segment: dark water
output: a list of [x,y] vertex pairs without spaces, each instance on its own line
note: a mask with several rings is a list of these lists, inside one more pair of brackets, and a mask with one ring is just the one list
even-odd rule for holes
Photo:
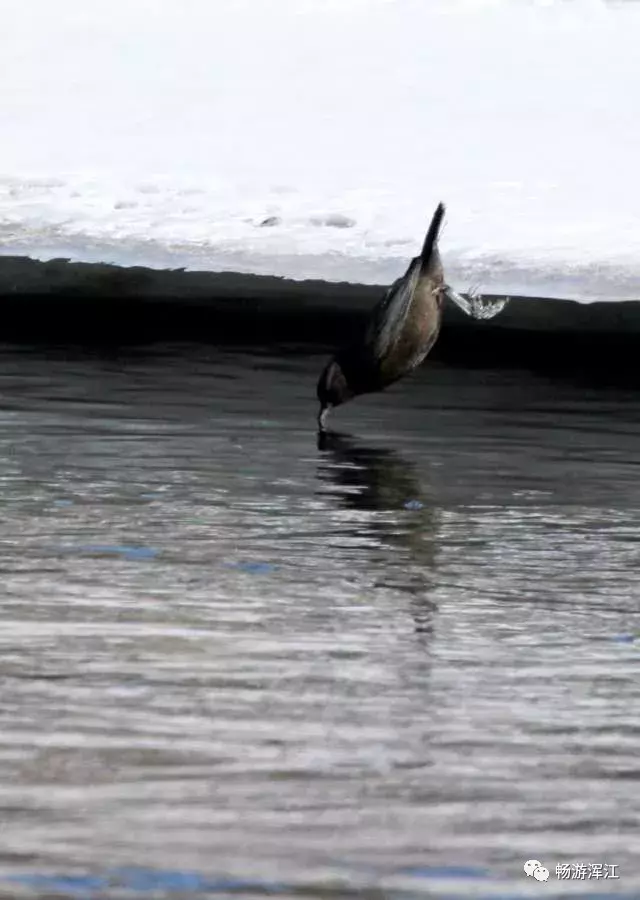
[[[437,897],[640,896],[638,849],[640,699],[638,570],[640,566],[639,400],[636,394],[552,383],[522,373],[451,371],[431,365],[384,395],[352,404],[334,417],[334,427],[348,431],[316,447],[314,388],[324,356],[181,348],[118,359],[4,350],[0,377],[1,579],[0,636],[0,893],[2,897]],[[609,864],[620,877],[557,880],[555,866],[562,863]],[[533,856],[552,871],[547,885],[525,876],[522,864]]]

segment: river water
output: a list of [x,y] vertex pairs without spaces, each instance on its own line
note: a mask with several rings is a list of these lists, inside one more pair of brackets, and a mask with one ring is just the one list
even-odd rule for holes
[[[638,754],[640,719],[638,566],[640,562],[639,401],[636,393],[548,380],[520,371],[454,370],[432,363],[383,395],[362,399],[335,412],[332,433],[319,447],[315,432],[315,381],[326,355],[306,350],[216,349],[193,345],[106,353],[4,347],[0,380],[0,567],[2,571],[0,617],[0,897],[37,897],[531,897],[640,896]],[[557,864],[615,865],[618,877],[557,879]],[[552,872],[546,885],[524,874],[523,863],[534,857]]]

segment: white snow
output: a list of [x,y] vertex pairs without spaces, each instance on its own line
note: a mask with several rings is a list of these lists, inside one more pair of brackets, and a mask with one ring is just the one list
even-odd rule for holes
[[370,282],[393,279],[420,244],[434,205],[445,200],[449,213],[441,246],[451,281],[460,288],[478,280],[486,291],[617,299],[640,296],[640,116],[640,4],[577,0],[184,0],[3,0],[0,36],[0,252],[82,260],[223,269]]

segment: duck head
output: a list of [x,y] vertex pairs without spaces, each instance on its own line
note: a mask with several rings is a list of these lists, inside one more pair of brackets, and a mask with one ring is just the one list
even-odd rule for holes
[[320,403],[320,408],[318,416],[318,426],[320,431],[325,431],[327,418],[331,409],[342,404],[352,398],[356,394],[349,385],[346,377],[340,364],[336,359],[332,359],[326,366],[320,376],[317,387],[317,396]]

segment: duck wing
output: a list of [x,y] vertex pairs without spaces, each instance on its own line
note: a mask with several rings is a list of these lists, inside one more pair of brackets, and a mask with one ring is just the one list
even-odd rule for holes
[[373,310],[365,339],[365,345],[370,349],[375,360],[383,359],[401,335],[415,292],[419,280],[421,268],[419,256],[413,260],[404,276],[392,284],[382,299]]
[[433,261],[438,238],[445,212],[445,205],[441,202],[436,209],[425,237],[420,255],[412,260],[404,276],[394,282],[374,310],[366,334],[365,343],[371,350],[375,360],[382,359],[399,338],[402,332],[406,318],[411,307],[420,278],[428,274]]

